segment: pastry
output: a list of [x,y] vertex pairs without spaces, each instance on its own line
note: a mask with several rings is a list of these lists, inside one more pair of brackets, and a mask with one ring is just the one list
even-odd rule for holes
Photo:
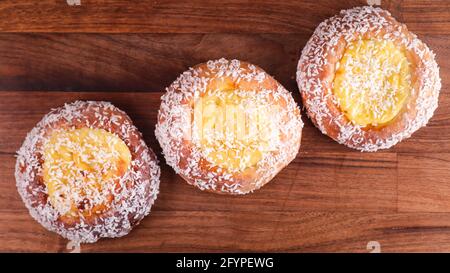
[[220,59],[197,65],[182,74],[167,88],[167,92],[163,95],[155,132],[164,154],[167,163],[188,183],[206,191],[229,194],[245,194],[258,189],[268,182],[283,168],[296,157],[300,146],[302,126],[300,111],[290,93],[274,79],[257,66],[237,60]]
[[298,64],[297,81],[307,113],[315,125],[325,134],[342,144],[363,151],[372,151],[389,148],[412,134],[429,121],[438,105],[438,97],[441,86],[438,66],[432,51],[402,24],[398,22],[386,11],[379,8],[365,6],[342,11],[337,15],[321,23],[317,28],[303,50]]
[[17,155],[16,170],[16,183],[19,192],[32,217],[47,229],[77,243],[92,243],[103,237],[119,237],[125,235],[147,215],[158,194],[160,170],[155,156],[145,143],[140,133],[126,114],[108,102],[77,101],[53,110],[45,116],[27,136]]

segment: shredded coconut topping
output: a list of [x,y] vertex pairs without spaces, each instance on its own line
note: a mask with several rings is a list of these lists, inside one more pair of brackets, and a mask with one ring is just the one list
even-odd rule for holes
[[113,194],[121,190],[119,182],[117,183],[130,167],[131,155],[127,146],[119,137],[102,129],[81,128],[73,130],[57,129],[45,140],[43,152],[43,181],[48,190],[49,201],[65,220],[76,220],[82,213],[84,218],[96,215],[109,208],[109,204],[113,198]]
[[[319,129],[342,144],[363,151],[375,151],[379,149],[386,149],[406,138],[421,127],[427,124],[438,104],[438,97],[441,86],[439,74],[439,68],[435,60],[435,56],[431,50],[402,24],[398,23],[388,12],[379,8],[365,6],[342,11],[337,15],[321,23],[316,29],[313,35],[303,50],[298,64],[297,81],[308,115]],[[365,127],[350,120],[339,109],[339,100],[332,91],[335,71],[339,70],[339,63],[347,46],[356,43],[360,40],[371,40],[391,42],[409,52],[412,69],[412,79],[405,78],[404,80],[411,83],[411,93],[404,105],[404,110],[399,112],[392,123],[382,128]],[[367,102],[385,100],[380,105],[387,109],[398,99],[392,95],[377,97],[379,93],[373,91],[373,97]],[[382,74],[387,75],[400,71],[400,67],[381,66]],[[383,117],[380,109],[372,107],[380,113],[371,113],[376,117]],[[365,60],[366,64],[374,63],[370,60]],[[386,84],[385,91],[390,87]]]
[[[221,193],[244,194],[259,188],[269,181],[285,166],[294,159],[300,146],[301,132],[303,125],[298,107],[289,92],[261,69],[253,65],[235,60],[218,59],[190,69],[182,74],[166,91],[162,97],[162,101],[155,132],[157,138],[162,148],[167,163],[190,184],[194,185],[203,190],[215,191]],[[235,96],[230,100],[238,105],[235,110],[249,116],[252,110],[259,109],[267,112],[267,109],[277,109],[270,112],[270,122],[259,122],[260,130],[264,131],[265,141],[260,139],[255,145],[254,136],[247,136],[241,141],[236,141],[236,135],[229,132],[229,130],[210,132],[208,124],[204,124],[203,131],[204,136],[199,137],[195,113],[196,102],[203,98],[209,99],[212,95],[219,104],[227,101],[226,96]],[[229,156],[230,149],[235,149],[235,154],[231,155],[239,159],[239,165],[234,167],[229,164],[219,164],[223,157]],[[254,157],[254,151],[258,151],[258,160],[239,157]],[[224,92],[232,86],[234,92]],[[217,158],[221,160],[211,160],[212,153]],[[248,166],[248,162],[254,162],[255,166]],[[249,148],[253,153],[242,152]],[[215,114],[219,115],[214,107]]]
[[360,40],[348,45],[342,58],[336,65],[337,66],[333,86],[333,93],[337,98],[340,108],[353,123],[363,126],[371,125],[375,127],[385,124],[394,118],[402,108],[407,98],[411,88],[411,80],[410,65],[403,50],[396,47],[395,44],[386,40]]
[[[27,136],[17,155],[16,170],[16,183],[19,192],[32,217],[50,231],[53,231],[68,239],[80,243],[92,243],[103,237],[118,237],[126,235],[148,213],[158,194],[160,170],[155,156],[143,141],[142,136],[126,114],[107,102],[77,101],[53,110],[43,118]],[[74,152],[71,160],[62,160],[68,150]],[[96,141],[111,148],[102,150],[95,146]],[[76,132],[77,141],[68,141],[71,132]],[[120,156],[120,150],[127,150],[131,158]],[[82,149],[89,149],[94,158],[88,158]],[[83,134],[83,146],[79,142],[79,134]],[[117,160],[123,160],[122,165],[112,164]],[[63,164],[81,164],[72,168]],[[99,130],[105,131],[109,134],[95,134]],[[91,183],[94,179],[97,183],[100,176],[101,184]],[[62,173],[69,170],[76,171],[77,173]],[[75,179],[85,179],[84,183]],[[105,183],[112,179],[115,183]],[[120,175],[116,172],[122,168]],[[92,169],[85,171],[83,167]],[[106,138],[102,141],[96,138]],[[79,205],[74,209],[73,204]],[[71,216],[69,220],[67,213]]]

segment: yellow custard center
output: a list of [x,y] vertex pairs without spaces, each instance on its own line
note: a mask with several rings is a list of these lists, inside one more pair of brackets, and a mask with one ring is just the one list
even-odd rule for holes
[[393,120],[402,109],[411,91],[411,67],[404,49],[395,45],[393,42],[384,40],[358,40],[349,44],[346,49],[341,60],[337,65],[333,91],[341,109],[349,120],[358,125],[363,127],[368,126],[378,126],[383,125]]
[[233,171],[241,171],[249,167],[255,166],[263,157],[265,153],[274,150],[274,147],[279,140],[278,130],[275,122],[273,113],[275,107],[269,105],[259,98],[257,93],[250,93],[231,88],[232,89],[225,89],[213,92],[208,92],[203,96],[196,100],[194,107],[194,138],[199,145],[205,158],[211,163],[221,168]]
[[68,130],[55,130],[50,136],[44,147],[43,179],[48,191],[49,202],[62,216],[68,218],[86,217],[103,212],[112,200],[114,191],[119,190],[118,185],[119,180],[130,167],[131,155],[127,145],[117,136],[102,129],[81,128]]

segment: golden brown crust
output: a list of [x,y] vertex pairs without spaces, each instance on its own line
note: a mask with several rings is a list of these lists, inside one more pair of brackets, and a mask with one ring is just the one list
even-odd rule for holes
[[[372,151],[389,148],[410,135],[428,122],[437,106],[439,92],[441,85],[439,75],[439,69],[434,59],[434,55],[431,50],[402,24],[398,23],[388,12],[379,8],[367,7],[358,7],[353,9],[341,11],[341,13],[321,23],[303,50],[298,66],[297,81],[302,97],[304,106],[307,110],[308,115],[316,126],[325,134],[342,144],[363,151]],[[411,94],[403,109],[394,119],[384,126],[374,128],[357,126],[353,123],[342,113],[332,91],[332,85],[335,74],[336,65],[342,57],[348,43],[359,39],[381,39],[391,41],[398,46],[406,49],[408,59],[411,65],[412,73],[412,89]]]
[[[78,101],[53,110],[42,119],[28,135],[18,154],[16,168],[16,181],[19,192],[31,215],[46,228],[76,242],[94,242],[103,237],[119,237],[127,234],[144,216],[148,214],[158,192],[160,171],[155,154],[146,145],[139,131],[132,123],[131,119],[122,111],[107,102],[88,102]],[[103,129],[118,136],[128,146],[132,161],[131,166],[118,182],[120,190],[116,191],[105,212],[88,217],[76,218],[68,218],[61,215],[53,208],[48,199],[47,189],[42,177],[43,153],[43,147],[45,142],[54,130],[68,129],[79,129],[88,128]]]
[[[155,132],[163,150],[167,163],[190,184],[204,190],[217,193],[238,194],[245,194],[261,187],[268,182],[284,167],[295,158],[300,146],[302,124],[300,112],[290,93],[286,90],[275,80],[258,67],[248,63],[235,60],[229,61],[224,59],[220,59],[195,66],[181,75],[168,89],[162,100]],[[268,104],[279,106],[280,111],[275,115],[279,120],[281,143],[275,151],[267,153],[257,165],[238,172],[219,167],[206,160],[197,144],[190,137],[191,124],[194,101],[208,90],[214,90],[225,81],[229,81],[243,92],[250,92],[256,96],[264,97]]]

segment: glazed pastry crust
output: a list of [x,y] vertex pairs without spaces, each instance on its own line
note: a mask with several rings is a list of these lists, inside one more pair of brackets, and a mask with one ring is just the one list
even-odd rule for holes
[[[141,134],[131,121],[127,114],[107,102],[86,101],[77,101],[53,110],[45,116],[27,136],[17,155],[16,170],[16,183],[19,192],[32,217],[50,231],[53,231],[70,240],[80,243],[92,243],[103,237],[119,237],[128,234],[134,226],[138,224],[143,217],[149,213],[158,193],[160,171],[155,154],[146,145]],[[113,200],[106,211],[86,218],[82,217],[75,221],[66,221],[51,204],[48,199],[48,191],[43,179],[42,170],[43,160],[43,145],[54,130],[67,129],[81,129],[79,128],[103,129],[114,134],[124,141],[131,154],[131,166],[118,182],[121,188],[120,192],[115,192]]]
[[[421,127],[426,125],[437,107],[439,93],[441,86],[439,75],[439,69],[432,51],[402,24],[396,21],[387,11],[377,8],[367,6],[344,10],[339,14],[323,22],[319,25],[303,50],[298,64],[297,75],[297,81],[307,113],[315,125],[324,133],[343,145],[363,151],[375,151],[379,149],[387,149],[409,136]],[[381,39],[391,41],[397,46],[405,48],[407,57],[411,65],[412,77],[412,89],[409,97],[399,114],[387,124],[378,128],[362,127],[354,124],[343,114],[332,91],[336,68],[336,64],[340,61],[348,44],[360,38],[365,39]]]
[[[300,146],[302,125],[300,110],[289,92],[260,68],[248,63],[235,60],[220,59],[197,65],[180,75],[178,79],[167,88],[167,92],[163,96],[155,132],[156,136],[160,143],[167,163],[188,183],[197,187],[202,190],[218,193],[235,194],[245,194],[258,189],[268,182],[283,168],[296,157]],[[208,90],[215,89],[222,81],[227,81],[237,85],[240,90],[257,93],[265,98],[270,104],[280,106],[281,111],[276,114],[281,124],[280,133],[281,143],[276,150],[266,153],[256,166],[246,168],[242,171],[233,171],[218,167],[205,159],[200,148],[186,135],[191,129],[191,116],[193,112],[194,101]]]

